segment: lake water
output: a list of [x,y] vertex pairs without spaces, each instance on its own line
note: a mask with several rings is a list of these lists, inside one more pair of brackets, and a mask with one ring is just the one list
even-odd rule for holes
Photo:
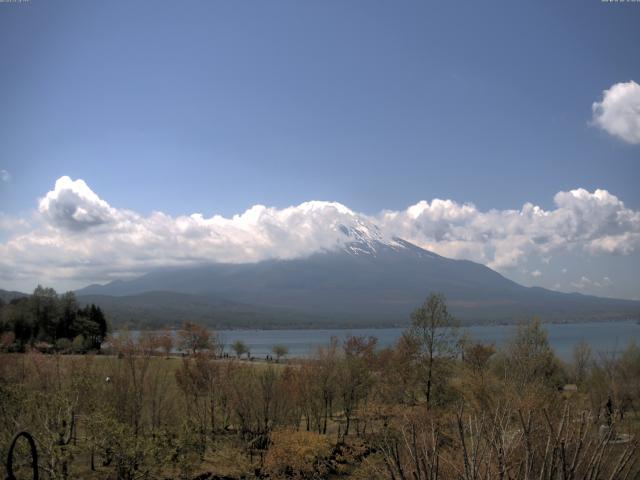
[[[226,345],[226,351],[231,353],[230,345],[237,340],[243,341],[249,348],[252,356],[259,358],[271,353],[272,347],[277,344],[286,346],[289,351],[289,357],[304,357],[313,354],[319,346],[327,345],[333,335],[342,340],[349,336],[374,336],[378,338],[378,342],[381,347],[390,346],[396,342],[404,330],[400,328],[388,328],[384,329],[366,328],[360,329],[293,330],[220,330],[218,333]],[[615,322],[598,322],[563,324],[544,324],[551,346],[559,357],[566,360],[570,360],[574,346],[583,340],[587,342],[595,353],[613,353],[623,351],[632,340],[640,344],[640,325],[634,321],[617,321]],[[496,325],[492,326],[475,326],[465,327],[473,339],[485,343],[493,343],[499,348],[512,337],[516,329],[514,325]]]

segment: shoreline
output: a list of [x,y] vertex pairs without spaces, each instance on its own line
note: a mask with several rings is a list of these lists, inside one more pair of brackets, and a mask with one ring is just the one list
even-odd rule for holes
[[[209,330],[218,331],[231,331],[246,332],[263,331],[267,332],[278,331],[322,331],[339,330],[343,331],[358,330],[379,330],[402,329],[407,328],[412,324],[408,323],[383,325],[368,324],[344,326],[330,326],[301,325],[284,327],[220,327],[199,323]],[[613,319],[598,318],[594,319],[568,320],[541,320],[542,325],[573,325],[603,323],[634,323],[640,326],[640,314],[636,317]],[[531,321],[535,316],[528,319],[516,320],[509,322],[493,322],[489,323],[479,322],[468,323],[462,322],[459,323],[459,328],[505,327],[516,326]],[[156,332],[165,330],[178,331],[181,329],[179,325],[175,326],[165,327],[160,326],[156,327],[132,326],[125,325],[112,330],[115,331],[124,331],[122,330],[145,332]]]

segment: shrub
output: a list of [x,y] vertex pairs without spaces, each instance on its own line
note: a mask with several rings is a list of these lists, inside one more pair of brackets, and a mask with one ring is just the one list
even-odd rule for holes
[[56,340],[55,346],[56,350],[61,352],[65,352],[65,353],[70,351],[72,347],[72,343],[69,339],[65,338],[58,338],[60,339]]
[[264,469],[266,473],[275,478],[311,478],[320,477],[327,473],[326,462],[331,452],[331,442],[327,437],[313,432],[299,431],[288,429],[274,431],[271,435],[271,444],[267,452],[264,463]]
[[75,354],[76,353],[84,353],[86,350],[86,344],[85,337],[82,335],[77,335],[73,340],[72,344],[72,348]]

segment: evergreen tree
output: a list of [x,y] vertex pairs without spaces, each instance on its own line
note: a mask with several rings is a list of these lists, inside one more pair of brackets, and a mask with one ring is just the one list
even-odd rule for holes
[[66,343],[58,341],[62,339],[72,340],[81,335],[88,349],[99,349],[108,332],[108,325],[104,314],[100,307],[93,304],[80,308],[74,293],[69,291],[59,296],[53,288],[46,288],[39,285],[30,297],[18,298],[14,299],[0,308],[0,334],[7,332],[12,332],[16,346],[19,350],[24,350],[25,346],[42,340],[52,345],[62,345]]

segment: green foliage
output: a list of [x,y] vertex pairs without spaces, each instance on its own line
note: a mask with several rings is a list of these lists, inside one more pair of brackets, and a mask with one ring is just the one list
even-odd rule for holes
[[244,342],[240,340],[236,340],[231,346],[232,349],[238,358],[239,358],[244,354],[250,355],[248,354],[250,353],[248,348]]
[[94,350],[99,349],[107,334],[108,328],[105,316],[101,309],[93,304],[80,308],[73,292],[69,292],[59,295],[53,289],[38,286],[31,296],[27,297],[14,299],[4,306],[0,306],[0,336],[10,332],[13,336],[12,344],[8,344],[8,337],[3,336],[3,349],[22,351],[29,345],[34,345],[39,341],[42,349],[48,349],[43,345],[48,344],[61,351],[68,351],[69,345],[61,339],[72,340],[79,336],[83,336],[83,345],[74,344],[74,350],[79,351]]
[[71,341],[67,338],[60,338],[56,340],[55,345],[56,350],[62,353],[68,353],[72,351],[73,345]]
[[539,319],[534,318],[532,321],[520,324],[514,337],[508,345],[507,352],[508,371],[516,384],[522,387],[537,382],[542,382],[557,387],[561,386],[566,380],[558,361],[548,341],[547,335]]
[[282,357],[286,356],[289,352],[287,347],[283,345],[273,345],[272,352],[275,356],[276,354],[276,359],[279,361]]

